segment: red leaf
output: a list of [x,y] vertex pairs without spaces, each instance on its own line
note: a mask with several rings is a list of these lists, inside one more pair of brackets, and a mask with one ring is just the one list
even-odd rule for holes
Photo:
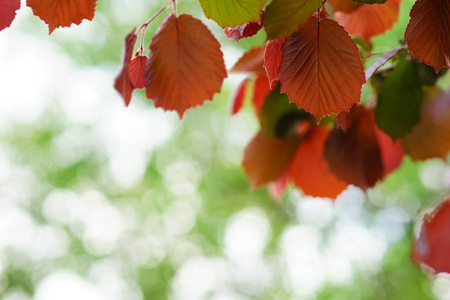
[[145,75],[145,69],[148,57],[140,55],[134,58],[133,58],[129,64],[129,73],[131,81],[135,89],[138,89],[143,88],[146,86]]
[[49,27],[49,31],[51,34],[55,28],[62,27],[68,27],[74,24],[80,24],[85,19],[92,20],[94,17],[96,6],[98,0],[27,0],[27,5],[32,9],[34,14],[42,19]]
[[243,54],[243,55],[236,63],[230,71],[235,72],[253,72],[257,73],[264,72],[263,64],[264,62],[264,47],[258,47],[256,48],[252,48]]
[[256,79],[255,81],[252,102],[256,111],[258,114],[261,108],[264,103],[265,99],[270,92],[271,90],[267,77],[264,73],[260,73]]
[[224,32],[228,38],[233,39],[237,42],[241,39],[243,38],[250,37],[256,34],[262,27],[262,22],[256,22],[252,21],[252,22],[247,23],[233,27],[225,27]]
[[130,77],[129,66],[132,58],[134,46],[137,40],[136,29],[134,28],[127,36],[125,40],[125,51],[122,68],[118,76],[116,77],[114,86],[116,90],[120,93],[124,101],[126,106],[128,106],[131,100],[132,93],[134,88],[132,81]]
[[247,86],[249,79],[245,78],[239,85],[233,98],[232,99],[232,106],[231,104],[232,110],[232,115],[238,113],[241,109],[243,105],[243,102],[245,98]]
[[[260,109],[264,103],[265,99],[271,90],[266,76],[264,73],[259,73],[256,78],[252,76],[243,80],[238,87],[235,95],[232,101],[232,114],[239,112],[242,107],[246,96],[249,96],[254,107],[256,112],[259,114]],[[253,88],[250,92],[246,89]]]
[[271,85],[277,78],[278,72],[281,61],[282,53],[282,47],[286,39],[286,38],[279,40],[270,40],[266,45],[264,55],[264,66],[268,78]]
[[349,115],[350,121],[349,125],[346,131],[336,128],[331,132],[325,145],[325,157],[329,164],[330,170],[340,179],[364,189],[374,186],[376,182],[382,178],[384,173],[380,149],[375,131],[375,126],[373,110],[368,111],[361,105],[355,106],[351,110]]
[[283,175],[292,159],[298,146],[300,139],[297,135],[287,138],[276,138],[267,136],[260,132],[253,139],[246,147],[244,151],[244,156],[242,166],[253,188],[261,187],[270,182],[276,181]]
[[383,178],[395,170],[399,167],[403,160],[404,152],[401,141],[397,139],[394,143],[392,138],[382,131],[375,126],[375,133],[377,137],[378,143],[380,148],[381,160],[383,167]]
[[224,79],[227,75],[219,43],[203,23],[189,15],[184,14],[177,17],[171,13],[163,22],[157,32],[153,37],[150,47],[150,53],[145,75],[147,81],[146,94],[148,98],[152,98],[156,107],[161,107],[167,110],[176,110],[181,118],[186,109],[202,104],[205,100],[211,100],[214,94],[220,91]]
[[296,185],[307,195],[318,197],[323,197],[336,198],[347,187],[346,183],[338,179],[330,170],[327,162],[324,157],[324,145],[329,133],[329,128],[318,126],[313,126],[303,137],[301,143],[296,152],[293,160],[290,166],[290,173]]
[[398,20],[400,0],[390,0],[383,4],[364,4],[359,8],[350,13],[338,12],[335,13],[335,18],[345,29],[349,33],[354,36],[361,37],[367,41],[372,37],[380,34],[392,28],[393,24]]
[[411,19],[406,30],[405,35],[409,48],[415,57],[424,62],[434,67],[436,74],[444,66],[450,67],[450,1],[446,0],[417,0],[410,13]]
[[360,101],[361,88],[365,81],[364,71],[356,46],[344,29],[334,21],[329,19],[322,20],[319,25],[317,17],[311,17],[306,23],[299,28],[298,32],[287,38],[282,48],[283,53],[278,75],[281,85],[281,91],[288,94],[291,101],[295,101],[299,106],[304,108],[315,116],[318,121],[325,115],[350,109],[352,104]]
[[363,3],[356,3],[350,0],[328,0],[328,1],[333,9],[334,12],[338,12],[339,11],[347,13],[349,13],[357,9],[363,5]]
[[450,149],[450,92],[445,93],[441,93],[434,91],[433,94],[427,97],[422,105],[421,112],[421,119],[419,123],[413,127],[412,131],[402,139],[405,152],[410,155],[413,160],[424,160],[430,158],[440,158],[445,159]]
[[16,11],[20,8],[20,0],[0,0],[0,31],[10,26],[14,19],[16,15]]
[[414,242],[412,254],[412,259],[419,264],[424,264],[433,269],[437,273],[445,272],[450,274],[450,261],[449,257],[450,249],[450,198],[440,204],[432,213],[424,216],[422,225],[418,239]]

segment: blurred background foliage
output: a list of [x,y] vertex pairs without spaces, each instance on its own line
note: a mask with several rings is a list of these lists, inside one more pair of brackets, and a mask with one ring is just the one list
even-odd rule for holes
[[[189,110],[181,122],[175,114],[154,109],[141,91],[136,92],[127,110],[111,85],[120,65],[124,38],[129,31],[151,17],[163,3],[159,1],[99,1],[95,19],[73,28],[58,29],[49,38],[45,25],[26,8],[22,9],[12,27],[0,33],[0,84],[2,95],[0,110],[0,297],[6,300],[101,299],[216,299],[450,299],[450,279],[443,275],[433,278],[411,263],[409,255],[419,213],[438,202],[448,192],[450,184],[450,168],[447,162],[436,160],[418,163],[405,159],[401,168],[366,194],[352,186],[335,201],[305,197],[298,191],[290,189],[280,204],[273,201],[265,189],[252,191],[240,165],[243,148],[257,130],[258,124],[250,107],[236,116],[230,117],[229,103],[241,75],[231,75],[226,81],[221,93],[202,107]],[[191,13],[205,22],[222,44],[227,66],[231,66],[245,50],[264,43],[264,32],[236,43],[226,39],[217,25],[205,19],[196,0],[181,0],[178,5],[179,13]],[[403,0],[400,20],[393,30],[373,40],[374,52],[380,54],[398,45],[408,21],[413,0]],[[159,17],[147,30],[147,44],[163,17]],[[448,88],[449,76],[441,80],[441,85]],[[370,97],[371,91],[365,90],[365,97]]]

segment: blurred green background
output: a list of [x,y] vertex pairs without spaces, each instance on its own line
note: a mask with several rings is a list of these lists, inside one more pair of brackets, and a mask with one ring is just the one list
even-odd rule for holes
[[[141,90],[137,91],[128,109],[111,86],[121,64],[124,37],[134,27],[146,21],[163,5],[163,1],[127,0],[99,1],[94,21],[70,28],[58,29],[50,37],[44,24],[23,6],[13,25],[0,33],[0,218],[0,298],[7,300],[73,300],[212,299],[216,300],[279,299],[450,299],[450,278],[444,274],[432,279],[409,261],[410,249],[419,213],[438,202],[449,192],[450,168],[447,162],[436,160],[418,163],[405,159],[400,169],[366,194],[352,186],[335,201],[306,197],[291,188],[280,203],[273,202],[265,189],[252,191],[239,165],[243,149],[259,126],[250,107],[230,118],[229,102],[242,75],[232,75],[226,80],[222,92],[204,106],[189,110],[181,122],[175,113],[154,109]],[[231,66],[245,50],[264,42],[264,33],[237,43],[226,39],[218,25],[204,18],[197,1],[180,0],[178,11],[201,18],[221,42],[227,66]],[[381,53],[397,46],[404,32],[413,0],[403,0],[400,20],[393,30],[373,40],[375,53]],[[146,48],[151,37],[167,11],[148,28]],[[439,84],[448,88],[448,74]],[[367,86],[364,96],[371,97]]]

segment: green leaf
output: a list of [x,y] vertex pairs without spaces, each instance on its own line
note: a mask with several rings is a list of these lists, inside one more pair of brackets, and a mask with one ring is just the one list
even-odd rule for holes
[[383,4],[388,0],[351,0],[356,3],[375,4]]
[[213,20],[222,27],[232,27],[253,21],[260,22],[261,11],[266,3],[266,0],[199,0],[206,17]]
[[296,124],[301,120],[310,119],[314,121],[313,117],[303,109],[299,109],[296,103],[290,102],[287,94],[280,92],[280,85],[278,84],[271,93],[268,94],[261,109],[260,114],[261,131],[269,136],[280,137],[286,137],[292,135]]
[[322,6],[322,0],[275,0],[267,6],[263,24],[269,39],[280,39],[290,35],[294,32],[316,11]]
[[405,135],[411,131],[414,125],[420,121],[420,109],[423,97],[422,88],[422,84],[417,73],[417,64],[416,64],[405,59],[401,59],[391,74],[387,76],[385,81],[381,87],[375,112],[376,122],[379,128],[390,136],[394,140]]

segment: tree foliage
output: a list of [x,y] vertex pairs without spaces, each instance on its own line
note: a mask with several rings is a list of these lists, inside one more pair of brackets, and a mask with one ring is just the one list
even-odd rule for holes
[[[229,72],[244,72],[249,76],[241,83],[233,100],[233,114],[238,112],[249,97],[262,128],[244,151],[243,168],[253,187],[268,185],[277,189],[274,195],[281,196],[289,181],[307,195],[335,198],[351,184],[366,190],[374,186],[397,168],[405,155],[414,160],[446,157],[450,148],[450,92],[443,91],[435,84],[450,68],[450,2],[446,0],[417,0],[410,13],[410,20],[404,35],[406,43],[399,41],[399,47],[383,54],[370,66],[372,51],[371,38],[391,29],[398,18],[401,0],[274,0],[267,4],[265,0],[199,0],[205,16],[215,21],[229,38],[238,41],[264,30],[267,35],[266,43],[245,53]],[[156,107],[177,111],[181,118],[186,110],[213,99],[214,94],[218,93],[227,74],[219,42],[197,16],[178,14],[175,0],[168,2],[147,22],[132,30],[125,39],[125,53],[121,70],[113,85],[128,107],[134,89],[145,89],[147,98],[152,99]],[[443,203],[433,215],[425,218],[420,237],[414,247],[414,260],[427,264],[438,272],[450,272],[449,266],[441,261],[448,248],[449,228],[447,206]],[[93,19],[97,0],[27,0],[27,6],[48,25],[50,34],[57,28]],[[0,5],[0,31],[9,26],[21,4],[19,0],[1,0]],[[146,29],[166,8],[173,11],[161,22],[147,50],[143,43]],[[361,90],[366,81],[373,91],[370,101],[361,102]],[[436,244],[445,249],[436,251]]]

